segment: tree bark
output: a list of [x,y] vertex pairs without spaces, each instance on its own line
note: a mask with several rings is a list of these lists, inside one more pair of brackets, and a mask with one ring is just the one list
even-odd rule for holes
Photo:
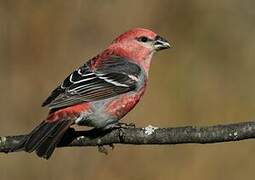
[[[97,146],[119,144],[146,145],[178,144],[197,143],[201,144],[214,143],[245,140],[246,139],[255,138],[255,122],[241,122],[241,123],[203,127],[195,127],[189,126],[183,127],[165,128],[161,128],[150,126],[150,125],[144,128],[122,128],[105,131],[94,130],[96,129],[85,131],[75,131],[74,129],[70,129],[65,135],[62,140],[57,147],[90,146]],[[27,135],[18,135],[14,136],[0,136],[0,152],[12,152],[12,149],[19,144],[25,139]]]

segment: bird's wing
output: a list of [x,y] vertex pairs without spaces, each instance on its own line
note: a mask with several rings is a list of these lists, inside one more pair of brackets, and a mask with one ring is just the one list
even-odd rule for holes
[[141,72],[141,68],[136,64],[125,58],[120,57],[116,56],[111,56],[99,62],[93,70],[90,66],[91,61],[90,61],[76,70],[66,78],[60,86],[58,86],[44,102],[42,106],[49,106],[50,109],[52,109],[71,106],[77,104],[84,102],[90,102],[105,99],[131,91],[135,90],[137,88],[137,84],[139,80],[139,76]]

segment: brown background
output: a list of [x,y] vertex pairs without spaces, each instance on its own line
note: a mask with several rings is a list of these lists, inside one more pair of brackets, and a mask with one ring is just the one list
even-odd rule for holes
[[[152,29],[173,42],[175,49],[161,52],[155,55],[150,74],[150,83],[143,101],[124,119],[128,122],[136,122],[137,126],[145,126],[149,124],[162,127],[193,125],[210,125],[222,123],[230,123],[255,119],[255,49],[255,2],[251,0],[242,1],[238,0],[157,0],[153,1],[143,0],[120,1],[114,0],[101,1],[69,0],[0,0],[0,129],[1,135],[8,135],[19,134],[28,132],[46,116],[48,109],[40,108],[40,104],[49,93],[68,73],[108,45],[117,35],[133,27],[143,27]],[[51,160],[45,161],[38,158],[33,154],[21,153],[7,154],[0,154],[0,180],[36,179],[51,180],[59,179],[64,180],[92,179],[155,180],[179,180],[186,179],[209,180],[222,179],[226,180],[254,179],[255,145],[254,139],[240,142],[206,145],[146,146],[132,146],[124,145],[118,146],[107,156],[98,153],[96,148],[70,148],[58,149]]]

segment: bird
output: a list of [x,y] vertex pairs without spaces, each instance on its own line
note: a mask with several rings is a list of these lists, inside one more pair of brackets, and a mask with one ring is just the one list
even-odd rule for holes
[[124,116],[134,108],[144,94],[147,85],[150,66],[152,57],[154,53],[165,49],[171,48],[172,44],[164,38],[157,34],[151,30],[143,28],[134,28],[125,32],[114,39],[106,49],[86,62],[75,70],[60,83],[51,93],[47,99],[43,102],[42,107],[49,107],[49,112],[46,118],[36,127],[30,132],[24,141],[23,146],[24,150],[29,153],[34,152],[40,157],[46,159],[50,158],[56,147],[70,127],[74,125],[91,127],[102,131],[116,127]]

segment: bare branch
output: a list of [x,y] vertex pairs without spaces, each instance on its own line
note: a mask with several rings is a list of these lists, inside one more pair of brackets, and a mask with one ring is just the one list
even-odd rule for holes
[[[104,132],[96,130],[84,131],[75,131],[74,129],[70,129],[65,135],[63,139],[59,145],[59,147],[76,146],[94,146],[103,145],[122,144],[145,145],[175,144],[196,143],[204,144],[209,143],[216,143],[234,141],[238,141],[246,139],[255,138],[255,122],[243,122],[241,123],[232,124],[224,125],[220,125],[204,127],[193,127],[189,126],[185,127],[165,128],[160,128],[149,126],[145,128],[128,128],[116,129],[109,131],[104,131]],[[4,136],[0,137],[0,152],[11,152],[11,149],[21,142],[27,135],[19,135],[17,136]]]

